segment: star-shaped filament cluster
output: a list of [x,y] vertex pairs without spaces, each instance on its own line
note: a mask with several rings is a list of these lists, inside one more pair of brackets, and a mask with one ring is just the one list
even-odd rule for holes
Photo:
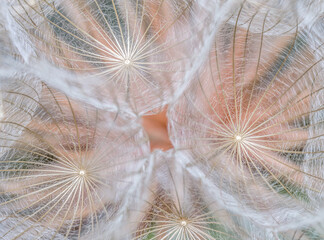
[[324,179],[319,170],[315,170],[314,166],[321,167],[323,149],[322,138],[324,134],[322,112],[323,100],[320,96],[323,92],[323,84],[320,76],[323,69],[321,63],[323,59],[316,54],[316,47],[311,44],[311,39],[299,29],[298,23],[288,34],[279,37],[266,34],[269,19],[265,15],[263,27],[260,32],[249,31],[255,23],[253,17],[249,18],[248,27],[242,27],[241,10],[230,21],[223,24],[210,52],[208,60],[193,85],[175,105],[170,114],[172,144],[181,149],[188,149],[193,160],[193,164],[198,164],[215,186],[235,198],[234,208],[246,208],[249,215],[256,209],[262,216],[274,218],[274,224],[292,221],[296,217],[292,214],[285,220],[279,219],[280,206],[285,206],[293,212],[303,212],[306,216],[318,203],[315,199],[319,197]]
[[[70,239],[80,239],[83,235],[96,231],[98,225],[109,222],[119,210],[118,206],[122,203],[129,188],[135,184],[133,178],[141,173],[145,165],[145,158],[149,151],[149,145],[140,128],[134,123],[127,128],[126,121],[116,113],[100,110],[71,99],[43,84],[42,90],[38,96],[42,99],[33,98],[35,106],[32,119],[28,122],[21,123],[18,118],[13,120],[7,119],[1,121],[2,129],[13,129],[21,135],[13,136],[11,131],[2,131],[5,140],[1,147],[0,166],[0,209],[1,215],[0,224],[5,226],[12,219],[19,219],[17,224],[11,226],[0,235],[4,239],[22,239],[36,232],[32,237],[37,238],[49,237],[55,239],[59,236]],[[33,97],[19,92],[19,91],[6,92],[5,102],[16,95],[26,100]],[[16,109],[16,113],[33,114],[27,109]],[[25,82],[25,87],[33,87]]]
[[[112,0],[106,1],[100,0],[79,2],[74,0],[67,2],[57,1],[37,0],[32,3],[26,0],[13,2],[10,9],[15,21],[26,31],[25,35],[32,43],[36,55],[43,55],[53,66],[70,71],[81,78],[77,84],[86,87],[90,81],[102,91],[96,93],[104,96],[113,95],[130,103],[135,112],[142,111],[144,107],[153,110],[159,104],[172,92],[181,78],[177,77],[175,81],[172,80],[177,71],[182,69],[187,62],[184,51],[180,52],[185,44],[194,37],[189,30],[181,26],[181,22],[188,18],[188,13],[193,6],[190,2],[170,0],[166,1],[160,0],[154,2],[138,1],[120,1]],[[178,33],[178,38],[173,37],[174,33]],[[173,11],[173,7],[177,7],[177,11]],[[109,92],[112,87],[114,92]],[[86,75],[85,79],[81,77]]]
[[226,210],[219,208],[214,202],[206,202],[200,198],[196,188],[185,169],[182,169],[178,163],[176,163],[175,155],[169,153],[170,161],[165,161],[165,158],[157,155],[156,160],[159,167],[155,168],[154,175],[150,185],[147,187],[139,201],[138,208],[132,209],[131,215],[131,219],[137,219],[134,223],[136,229],[133,234],[135,240],[146,238],[172,240],[170,239],[189,240],[208,240],[222,238],[231,238],[236,239],[237,235],[235,227],[232,229],[227,227],[226,221],[222,222],[217,219],[226,215]]

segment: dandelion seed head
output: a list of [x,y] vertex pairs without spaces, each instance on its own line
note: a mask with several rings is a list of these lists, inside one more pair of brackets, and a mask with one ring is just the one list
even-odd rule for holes
[[[29,113],[33,118],[30,123],[23,125],[17,122],[21,119],[5,120],[4,124],[22,128],[22,133],[18,140],[20,145],[9,146],[4,148],[4,155],[0,162],[0,175],[3,194],[0,198],[3,206],[13,211],[17,215],[22,215],[25,221],[34,220],[34,227],[38,224],[54,229],[53,240],[58,233],[64,234],[66,238],[75,237],[80,239],[83,233],[94,229],[103,221],[107,221],[111,217],[112,211],[119,210],[116,201],[123,203],[123,192],[128,190],[133,184],[133,173],[141,172],[143,155],[150,148],[145,140],[138,145],[134,139],[143,138],[139,128],[134,125],[134,129],[127,128],[124,124],[122,129],[118,126],[126,121],[120,116],[115,113],[106,113],[82,104],[44,86],[42,91],[43,105],[35,97],[33,102],[37,111]],[[32,230],[23,221],[2,234],[2,238],[11,232],[18,240],[19,235],[29,234]],[[101,124],[100,119],[110,119],[112,125]],[[2,133],[7,140],[10,135],[10,130]],[[38,237],[44,237],[45,232],[40,231]],[[10,219],[11,213],[3,218]],[[55,122],[49,129],[49,123]]]
[[[185,151],[194,160],[185,166],[191,160],[172,161],[173,165],[167,163],[165,170],[155,169],[159,176],[145,196],[152,196],[153,201],[139,200],[144,207],[135,211],[141,215],[142,222],[136,222],[135,239],[226,239],[234,234],[225,227],[230,218],[237,223],[237,217],[232,213],[245,215],[263,225],[274,227],[294,219],[300,220],[308,203],[310,210],[318,208],[307,195],[307,204],[300,200],[302,194],[322,192],[323,180],[322,158],[323,152],[323,121],[314,121],[316,115],[323,115],[323,101],[313,104],[324,84],[316,80],[322,71],[308,46],[313,41],[302,27],[289,13],[287,17],[277,11],[276,0],[267,4],[252,0],[243,1],[238,14],[233,14],[222,29],[212,23],[212,32],[207,21],[198,21],[210,34],[199,35],[191,15],[203,20],[206,14],[194,6],[200,1],[108,1],[14,0],[10,14],[23,29],[21,37],[15,37],[15,30],[11,34],[22,54],[33,49],[35,63],[39,57],[56,70],[65,69],[64,73],[93,77],[97,81],[62,80],[63,85],[54,83],[46,68],[37,77],[48,75],[50,80],[44,80],[68,94],[70,89],[61,86],[74,86],[76,95],[86,101],[95,99],[103,106],[117,95],[116,101],[122,100],[120,115],[129,108],[140,114],[177,100],[170,108],[174,120],[170,129],[181,133],[173,137],[175,147]],[[150,175],[150,169],[141,161],[148,155],[145,135],[124,124],[121,131],[107,125],[108,114],[101,115],[103,109],[84,108],[52,90],[44,94],[27,82],[5,92],[4,108],[0,103],[0,154],[0,193],[1,223],[15,217],[20,219],[6,228],[0,227],[0,239],[42,238],[89,239],[82,235],[108,223],[110,216],[126,226],[128,222],[116,219],[132,210],[129,198],[140,196],[134,189],[145,189],[132,182],[143,182],[150,185],[151,175],[144,182],[141,175]],[[196,64],[192,59],[201,59],[199,52],[207,52],[213,35],[217,36],[207,63]],[[174,79],[186,80],[194,73],[199,64],[206,70],[189,84],[182,84]],[[189,35],[196,36],[203,41],[191,41],[189,49],[196,45],[195,52],[183,51]],[[217,213],[225,208],[232,210],[228,219]],[[186,23],[190,23],[190,31],[175,34]],[[209,6],[211,14],[215,8]],[[186,90],[185,97],[179,96]],[[191,172],[187,179],[186,170]],[[121,213],[120,208],[128,210]],[[199,186],[194,183],[198,178]]]
[[[206,11],[202,2],[169,0],[146,1],[94,1],[90,0],[82,1],[73,0],[68,2],[57,0],[50,2],[46,0],[21,1],[13,0],[8,9],[12,14],[10,20],[23,29],[20,33],[25,42],[14,41],[20,52],[26,52],[26,59],[33,58],[43,55],[48,68],[54,68],[65,73],[77,73],[78,78],[63,78],[52,82],[45,75],[44,80],[52,86],[70,94],[63,85],[69,82],[77,83],[78,87],[73,89],[86,102],[92,99],[102,104],[103,99],[115,102],[110,95],[118,95],[117,101],[125,104],[131,104],[132,111],[138,113],[155,109],[165,104],[166,100],[171,101],[175,93],[182,90],[182,85],[188,84],[184,81],[183,72],[191,71],[189,61],[195,61],[194,67],[199,67],[199,60],[186,50],[191,48],[191,44],[198,42],[194,52],[202,56],[207,51],[202,51],[206,45],[199,35],[194,33],[196,29],[203,30],[205,36],[212,34],[200,24],[203,19],[208,19],[207,15],[215,16],[211,11]],[[194,15],[188,13],[194,9],[201,14]],[[183,22],[191,22],[190,26],[184,26]],[[82,77],[93,80],[82,81]],[[178,77],[181,72],[182,77]]]
[[[203,200],[197,192],[196,185],[188,175],[186,171],[174,158],[182,157],[170,152],[160,156],[163,158],[156,157],[159,171],[156,171],[152,179],[153,185],[149,184],[140,200],[144,205],[139,204],[140,208],[133,210],[132,213],[142,221],[136,221],[136,226],[132,240],[147,239],[174,239],[175,237],[180,240],[189,239],[195,240],[206,239],[222,239],[227,236],[236,236],[235,229],[232,233],[229,228],[221,223],[216,215],[222,211],[215,204]],[[158,190],[154,192],[153,187],[158,178],[161,182]],[[169,161],[162,162],[166,157],[170,157]],[[144,212],[143,208],[148,208]],[[216,207],[219,211],[215,211]]]
[[[245,21],[243,14],[246,5],[242,4],[238,14],[232,17],[232,24],[225,22],[216,36],[210,55],[202,71],[197,75],[196,82],[172,108],[169,115],[172,142],[176,148],[189,148],[193,165],[210,177],[205,183],[215,186],[214,192],[223,191],[232,197],[233,202],[225,205],[236,210],[246,206],[246,214],[256,214],[255,219],[261,220],[266,224],[280,226],[293,223],[297,213],[303,220],[308,217],[308,207],[315,209],[319,201],[304,201],[313,195],[321,198],[324,180],[322,171],[323,137],[323,118],[316,119],[316,115],[323,116],[323,100],[322,96],[323,82],[321,76],[323,69],[320,63],[324,60],[316,54],[321,45],[312,44],[314,38],[300,30],[301,26],[292,27],[289,35],[269,36],[268,31],[282,30],[280,26],[273,23],[272,16],[265,14],[262,19],[262,26],[255,32],[257,19],[253,17]],[[290,210],[286,219],[282,219],[283,209]],[[274,216],[273,211],[277,214],[273,222],[268,215]],[[243,21],[249,27],[241,28]],[[193,172],[200,180],[202,175]],[[307,166],[313,161],[312,167]],[[218,194],[212,193],[210,197]],[[316,171],[318,167],[322,170]]]

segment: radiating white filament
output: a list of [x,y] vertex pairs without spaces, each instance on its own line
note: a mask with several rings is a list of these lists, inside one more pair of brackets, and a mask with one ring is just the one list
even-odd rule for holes
[[3,100],[2,97],[1,88],[0,91],[0,120],[2,120],[4,116]]

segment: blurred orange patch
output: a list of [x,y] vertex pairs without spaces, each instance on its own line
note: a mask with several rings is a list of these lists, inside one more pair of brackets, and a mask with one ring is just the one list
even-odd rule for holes
[[152,151],[155,149],[160,149],[165,151],[169,149],[173,148],[173,146],[169,138],[167,126],[168,126],[168,120],[166,114],[166,109],[163,110],[163,111],[157,114],[144,116],[142,118],[142,124],[147,133],[149,137],[151,150]]

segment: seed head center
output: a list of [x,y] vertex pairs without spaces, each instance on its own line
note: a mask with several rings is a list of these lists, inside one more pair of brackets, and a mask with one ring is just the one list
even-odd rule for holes
[[243,142],[244,141],[244,137],[240,134],[236,134],[235,136],[234,134],[234,139],[233,140],[234,142],[239,144]]
[[124,61],[125,65],[128,65],[132,62],[128,59],[127,59]]
[[80,176],[84,176],[86,174],[85,170],[80,170],[79,173]]
[[183,220],[182,220],[180,224],[181,224],[181,226],[185,227],[187,225],[187,221]]

